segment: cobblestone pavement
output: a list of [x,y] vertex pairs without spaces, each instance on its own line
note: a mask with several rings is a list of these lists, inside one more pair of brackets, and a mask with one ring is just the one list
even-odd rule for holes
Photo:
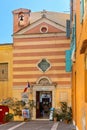
[[58,130],[75,130],[75,126],[74,125],[70,123],[71,124],[67,124],[64,122],[59,122],[57,129]]

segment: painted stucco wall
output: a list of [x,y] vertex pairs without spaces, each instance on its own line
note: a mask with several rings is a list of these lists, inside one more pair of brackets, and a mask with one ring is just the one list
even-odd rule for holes
[[4,80],[6,81],[2,80],[0,82],[0,99],[4,99],[5,98],[13,96],[12,95],[12,58],[13,60],[12,55],[12,44],[8,45],[9,44],[5,45],[0,45],[0,63],[8,63],[8,80]]
[[86,26],[87,21],[85,12],[84,15],[82,23],[81,24],[80,17],[81,17],[80,10],[80,0],[75,0],[77,1],[73,4],[76,4],[73,6],[76,6],[76,60],[74,64],[73,62],[72,71],[72,86],[73,90],[72,88],[73,100],[73,120],[74,120],[76,125],[79,130],[83,130],[87,129],[87,116],[86,118],[87,112],[87,104],[85,100],[85,86],[86,88],[85,79],[86,81],[85,76],[85,52],[83,53],[81,53],[82,46],[84,41],[85,40],[87,39]]

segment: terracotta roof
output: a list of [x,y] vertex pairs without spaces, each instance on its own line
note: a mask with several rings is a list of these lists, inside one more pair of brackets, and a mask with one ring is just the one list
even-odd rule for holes
[[42,17],[47,17],[48,19],[53,21],[57,23],[58,24],[62,24],[60,25],[66,26],[66,20],[69,19],[70,19],[70,15],[65,13],[55,12],[48,11],[42,10],[44,11],[36,12],[31,12],[30,15],[30,23],[32,23],[36,21]]

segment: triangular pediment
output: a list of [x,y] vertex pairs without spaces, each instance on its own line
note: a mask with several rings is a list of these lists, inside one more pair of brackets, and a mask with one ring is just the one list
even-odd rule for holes
[[46,32],[51,33],[61,33],[66,31],[66,30],[65,26],[59,24],[46,18],[42,18],[33,23],[22,29],[17,32],[16,31],[16,36],[18,34],[22,35],[25,34],[23,35],[34,34],[39,34],[43,32],[42,30],[46,29],[48,30],[45,30]]

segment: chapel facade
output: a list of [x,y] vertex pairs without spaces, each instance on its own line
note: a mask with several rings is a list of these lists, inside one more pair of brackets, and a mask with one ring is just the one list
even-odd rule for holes
[[[33,108],[33,112],[32,119],[36,119],[42,117],[41,113],[42,109],[47,110],[52,107],[57,108],[59,107],[59,103],[65,101],[63,102],[67,102],[70,107],[72,103],[71,96],[71,72],[68,70],[69,68],[67,57],[69,56],[67,50],[69,50],[70,46],[70,39],[67,34],[67,22],[69,25],[69,14],[62,13],[56,12],[52,12],[44,10],[40,12],[31,12],[31,10],[27,9],[20,8],[20,9],[15,10],[11,13],[13,13],[13,33],[12,35],[13,39],[13,43],[11,44],[6,44],[0,45],[0,54],[1,52],[0,61],[0,69],[6,71],[6,73],[8,77],[3,77],[3,79],[6,78],[6,80],[2,80],[0,81],[0,85],[7,86],[3,89],[8,92],[6,93],[5,91],[3,96],[0,92],[0,96],[4,98],[9,96],[14,97],[21,100],[23,97],[24,89],[27,85],[28,82],[30,85],[29,89],[27,90],[26,94],[28,94],[28,99],[33,100],[36,106],[37,107]],[[5,74],[2,71],[1,76]]]

